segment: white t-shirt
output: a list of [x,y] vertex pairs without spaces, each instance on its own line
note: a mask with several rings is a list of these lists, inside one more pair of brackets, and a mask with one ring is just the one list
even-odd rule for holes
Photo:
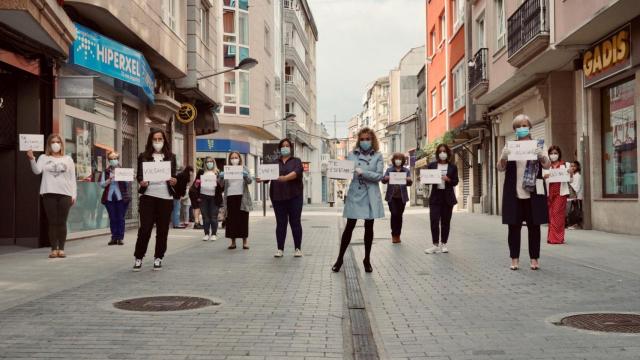
[[573,189],[576,193],[578,201],[579,200],[583,200],[583,189],[581,175],[580,173],[574,173],[569,184]]
[[[216,187],[215,182],[213,186],[205,186],[201,185],[200,193],[206,195],[210,196],[214,196]],[[210,176],[217,177],[216,173],[213,171],[206,171],[202,176],[207,175],[205,176]]]
[[244,194],[243,193],[243,188],[244,180],[242,179],[234,179],[232,180],[228,180],[227,192],[227,196],[240,195]]
[[[442,176],[446,176],[447,174],[448,168],[448,164],[442,164],[438,163],[437,168],[438,166],[438,170],[440,170]],[[438,189],[445,189],[445,182],[443,181],[439,184],[438,185]]]
[[[169,192],[166,181],[160,181],[158,182],[150,182],[144,194],[146,196],[150,196],[163,199],[172,200],[173,198]],[[154,161],[158,162],[164,160],[164,154],[160,153],[161,154],[154,153],[153,155]]]
[[38,158],[37,163],[34,159],[30,161],[31,167],[34,174],[42,174],[40,190],[40,194],[45,194],[49,193],[66,195],[77,199],[77,189],[75,165],[71,157],[66,155],[61,157],[56,157],[43,154]]

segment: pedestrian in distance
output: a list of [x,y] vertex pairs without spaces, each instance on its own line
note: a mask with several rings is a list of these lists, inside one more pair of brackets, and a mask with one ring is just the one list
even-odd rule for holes
[[572,162],[569,172],[570,176],[569,188],[570,194],[568,199],[568,208],[567,223],[568,229],[572,230],[581,228],[583,216],[582,210],[583,190],[583,186],[581,174],[581,165],[579,161]]
[[[410,175],[410,171],[406,166],[406,158],[404,154],[400,153],[394,153],[391,159],[391,166],[386,170],[382,180],[382,184],[388,184],[385,196],[391,215],[390,224],[391,228],[392,244],[401,243],[401,237],[400,239],[403,221],[403,214],[405,209],[406,203],[409,199],[408,195],[407,186],[412,186],[412,180]],[[406,184],[389,184],[390,180],[390,173],[394,173],[399,172],[405,174]]]
[[[502,211],[502,223],[508,225],[508,239],[511,261],[510,270],[518,270],[521,239],[522,221],[527,222],[530,263],[531,270],[539,270],[540,244],[540,225],[548,223],[548,217],[546,193],[546,188],[543,184],[542,169],[548,169],[551,163],[540,145],[536,150],[536,160],[524,160],[508,161],[510,150],[505,146],[497,165],[498,170],[506,173],[503,188]],[[514,118],[512,125],[518,141],[532,140],[530,133],[532,125],[528,116],[521,114]]]
[[[243,179],[230,179],[224,180],[224,171],[219,176],[222,182],[224,191],[224,207],[226,211],[226,222],[225,237],[231,239],[228,249],[236,249],[236,238],[242,238],[243,242],[243,249],[249,250],[248,241],[249,213],[252,209],[252,198],[249,190],[249,186],[253,181],[249,172],[248,168],[243,166]],[[243,165],[241,156],[239,152],[233,151],[228,155],[228,163],[234,166]]]
[[181,215],[182,203],[182,199],[185,195],[187,191],[188,183],[190,182],[193,169],[192,167],[188,165],[182,171],[178,172],[176,176],[177,182],[174,188],[175,192],[173,199],[172,223],[174,229],[183,229],[187,227],[180,222]]
[[430,214],[430,226],[432,237],[432,247],[426,249],[424,253],[431,254],[439,252],[445,253],[449,252],[447,245],[450,232],[450,226],[453,209],[457,202],[454,190],[459,181],[457,166],[452,162],[453,156],[451,149],[445,144],[441,144],[437,146],[436,153],[437,160],[429,164],[427,168],[441,171],[442,177],[441,184],[432,184],[429,200]]
[[[287,230],[287,225],[290,225],[294,242],[294,257],[302,257],[303,253],[301,249],[302,237],[303,232],[301,222],[301,216],[303,204],[303,166],[301,160],[293,155],[293,143],[287,137],[279,141],[278,147],[280,155],[278,159],[279,169],[279,178],[270,182],[270,196],[276,219],[276,229],[277,249],[274,257],[279,258],[283,257]],[[258,177],[257,182],[263,182]]]
[[[548,218],[548,230],[547,243],[552,244],[563,244],[565,239],[565,220],[567,201],[570,192],[568,182],[555,182],[551,183],[546,180],[548,198],[547,196]],[[551,162],[550,169],[556,169],[565,168],[565,164],[562,160],[562,154],[561,150],[558,146],[554,145],[548,148],[548,155]],[[546,171],[542,173],[545,179],[549,179],[549,173]]]
[[102,194],[101,201],[107,210],[110,223],[111,239],[107,245],[124,245],[125,225],[125,218],[131,198],[129,186],[127,182],[115,180],[115,169],[120,167],[119,158],[119,154],[114,151],[110,151],[107,156],[109,164],[103,173],[99,184],[104,190]]
[[189,188],[188,194],[190,201],[193,213],[194,223],[193,229],[204,229],[203,225],[200,207],[199,188],[202,174],[204,174],[204,169],[197,169],[196,176],[194,181]]
[[379,150],[379,143],[375,133],[372,129],[366,127],[359,130],[355,147],[349,154],[347,159],[354,162],[355,170],[348,191],[343,213],[343,217],[347,219],[346,225],[341,237],[341,241],[338,258],[332,268],[333,272],[338,272],[343,264],[343,259],[352,237],[352,234],[358,219],[364,220],[365,229],[364,234],[365,256],[363,262],[365,272],[369,273],[373,271],[370,259],[374,235],[373,230],[375,218],[384,218],[384,213],[379,183],[383,177],[384,164],[383,157]]
[[75,166],[72,158],[64,153],[64,142],[59,134],[53,133],[48,136],[45,147],[45,153],[39,156],[37,162],[32,150],[28,150],[26,154],[29,160],[33,173],[37,175],[42,174],[40,193],[48,224],[48,234],[51,247],[49,258],[66,258],[64,250],[67,233],[67,220],[70,209],[75,203],[77,198],[77,188]]
[[[173,206],[174,187],[177,183],[176,174],[176,157],[171,151],[170,145],[164,131],[155,128],[149,132],[144,152],[139,154],[137,164],[137,179],[139,183],[139,210],[140,222],[134,255],[135,259],[133,271],[141,271],[142,261],[146,253],[151,234],[154,226],[156,227],[156,238],[153,269],[157,271],[162,269],[162,263],[167,247],[167,241]],[[145,181],[143,175],[143,163],[148,162],[160,162],[169,160],[171,176],[168,181]]]
[[[205,160],[205,168],[204,172],[200,178],[199,189],[199,200],[200,210],[203,220],[204,232],[203,241],[217,241],[218,219],[218,214],[219,210],[222,205],[222,191],[221,182],[218,178],[219,171],[216,164],[215,159],[208,156]],[[209,181],[203,181],[203,177],[209,179]]]

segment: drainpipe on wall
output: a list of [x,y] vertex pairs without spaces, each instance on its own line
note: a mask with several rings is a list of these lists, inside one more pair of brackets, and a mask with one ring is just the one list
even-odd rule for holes
[[469,95],[469,67],[468,65],[470,60],[473,55],[472,51],[473,49],[473,37],[472,28],[473,28],[471,3],[468,1],[465,2],[465,25],[464,23],[465,31],[464,30],[465,38],[465,54],[464,58],[465,78],[465,124],[468,125],[471,121],[471,123],[475,122],[475,106]]

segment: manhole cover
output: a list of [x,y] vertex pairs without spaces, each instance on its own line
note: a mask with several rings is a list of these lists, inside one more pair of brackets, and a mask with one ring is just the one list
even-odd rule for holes
[[605,332],[628,333],[640,333],[640,314],[605,313],[593,313],[591,314],[582,314],[565,317],[560,321],[560,325],[586,330]]
[[219,305],[221,304],[208,299],[198,297],[182,296],[156,296],[154,297],[146,297],[123,300],[113,304],[117,309],[132,311],[155,312],[190,310],[211,306]]

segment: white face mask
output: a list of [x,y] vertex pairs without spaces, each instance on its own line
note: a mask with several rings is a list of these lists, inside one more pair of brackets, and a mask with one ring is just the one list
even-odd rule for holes
[[155,142],[154,140],[153,144],[153,148],[158,152],[162,150],[164,146],[164,141]]
[[230,160],[231,164],[234,165],[238,165],[240,161],[239,160],[238,158],[234,158]]
[[51,148],[54,153],[58,153],[61,149],[61,147],[60,143],[52,143],[51,146]]
[[398,159],[397,159],[395,160],[394,161],[395,165],[398,167],[402,166],[402,160]]
[[443,161],[446,160],[447,160],[448,156],[449,155],[445,152],[440,152],[438,155],[439,159]]
[[559,155],[554,153],[555,154],[550,154],[549,156],[550,160],[554,162],[559,160]]

